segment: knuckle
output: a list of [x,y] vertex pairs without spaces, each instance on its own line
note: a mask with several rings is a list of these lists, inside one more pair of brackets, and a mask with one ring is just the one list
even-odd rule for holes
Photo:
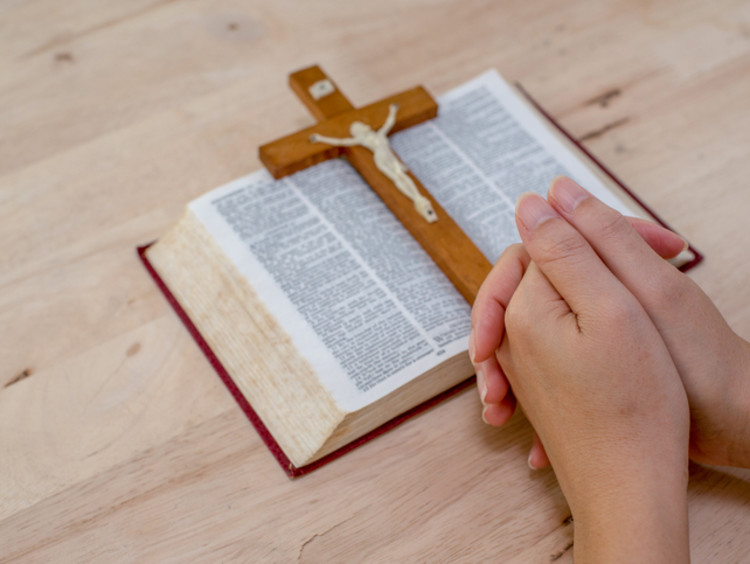
[[535,262],[541,266],[556,263],[577,262],[581,260],[585,257],[588,250],[588,244],[584,238],[576,232],[572,232],[556,237],[546,237],[538,241],[537,252],[534,258]]
[[515,243],[506,247],[501,256],[515,256],[522,253],[524,249],[523,243]]
[[630,232],[632,228],[626,218],[621,214],[613,210],[607,210],[607,212],[600,214],[600,223],[599,228],[600,236],[607,239],[619,239]]
[[515,243],[506,247],[496,261],[493,269],[493,273],[500,271],[501,267],[505,268],[507,265],[517,263],[524,264],[529,261],[525,258],[528,256],[526,249],[522,243]]
[[655,275],[652,280],[649,290],[650,302],[649,306],[668,311],[674,311],[688,303],[691,292],[691,280],[665,262],[664,267],[671,270],[662,275]]
[[581,221],[587,230],[591,230],[600,238],[614,238],[618,239],[632,231],[632,227],[624,215],[593,198],[588,198],[582,202],[576,212],[579,221]]

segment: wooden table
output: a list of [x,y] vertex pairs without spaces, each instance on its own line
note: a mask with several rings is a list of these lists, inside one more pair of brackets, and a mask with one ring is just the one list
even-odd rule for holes
[[[520,415],[499,431],[481,423],[477,397],[472,389],[307,477],[291,482],[278,467],[137,260],[134,247],[157,237],[180,216],[186,202],[211,188],[258,168],[257,146],[313,122],[286,86],[287,72],[318,62],[340,82],[356,105],[422,83],[436,95],[492,66],[523,85],[566,127],[708,257],[692,274],[742,336],[750,337],[750,253],[747,234],[750,197],[750,11],[747,2],[695,0],[652,2],[422,0],[411,2],[260,1],[0,1],[0,15],[0,560],[18,561],[475,562],[569,562],[572,558],[569,512],[551,471],[530,472],[525,463],[531,429]],[[693,561],[738,562],[750,559],[750,472],[694,466],[689,487]]]

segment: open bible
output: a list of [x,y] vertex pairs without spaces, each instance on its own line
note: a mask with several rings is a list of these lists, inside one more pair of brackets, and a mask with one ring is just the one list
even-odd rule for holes
[[[146,266],[289,475],[304,473],[461,388],[474,374],[467,352],[471,307],[354,170],[338,158],[275,181],[263,170],[216,188],[189,204],[183,218],[153,245],[139,249]],[[625,214],[655,219],[653,215],[514,88],[491,71],[439,97],[439,117],[390,136],[391,145],[417,177],[492,263],[507,246],[518,241],[514,218],[515,200],[525,191],[544,193],[555,176],[569,175],[602,200]],[[682,266],[695,264],[701,257],[691,248],[677,258]]]

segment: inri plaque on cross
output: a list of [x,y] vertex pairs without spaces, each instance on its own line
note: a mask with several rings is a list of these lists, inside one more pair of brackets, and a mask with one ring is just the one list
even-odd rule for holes
[[260,147],[260,159],[274,178],[280,178],[328,159],[344,156],[420,244],[468,302],[472,305],[481,284],[491,269],[491,264],[459,227],[392,152],[383,137],[437,116],[438,105],[424,88],[418,87],[356,109],[317,65],[291,74],[290,83],[293,90],[318,120],[318,124]]

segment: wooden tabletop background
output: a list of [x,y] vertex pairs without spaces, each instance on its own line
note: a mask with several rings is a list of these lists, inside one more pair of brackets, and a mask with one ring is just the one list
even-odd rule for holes
[[[750,236],[750,5],[747,1],[417,0],[410,1],[250,0],[0,1],[0,560],[36,562],[291,562],[571,562],[572,527],[569,512],[551,471],[530,472],[525,463],[531,430],[521,415],[501,430],[484,426],[473,388],[308,476],[291,482],[276,463],[137,260],[134,246],[153,240],[177,220],[187,202],[214,187],[259,168],[257,146],[314,122],[286,85],[288,72],[319,62],[357,106],[421,83],[437,95],[491,67],[521,84],[575,136],[708,257],[692,274],[742,336],[750,337]],[[692,466],[689,492],[692,549],[695,562],[750,562],[750,472]]]

